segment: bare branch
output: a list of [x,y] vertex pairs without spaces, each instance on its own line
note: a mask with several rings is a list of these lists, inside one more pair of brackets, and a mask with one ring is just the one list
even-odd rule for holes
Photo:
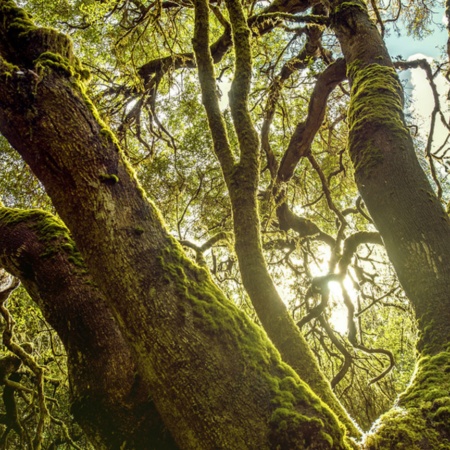
[[323,121],[324,116],[329,95],[336,86],[346,78],[346,65],[344,59],[338,59],[328,67],[319,77],[313,91],[309,105],[306,121],[298,124],[285,153],[282,159],[278,173],[278,181],[286,182],[291,178],[298,163],[301,158],[309,154],[311,144],[315,136]]

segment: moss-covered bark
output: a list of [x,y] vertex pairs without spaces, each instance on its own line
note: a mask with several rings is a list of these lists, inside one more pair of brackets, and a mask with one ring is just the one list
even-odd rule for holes
[[418,361],[416,372],[410,386],[399,398],[397,406],[380,418],[373,428],[371,434],[366,438],[365,446],[366,450],[384,450],[397,449],[420,450],[426,449],[443,450],[450,448],[450,352],[444,351],[432,356],[425,356]]
[[382,417],[373,434],[367,441],[367,449],[422,449],[449,448],[450,421],[445,418],[448,411],[449,368],[448,363],[448,348],[450,341],[450,302],[448,294],[450,287],[450,225],[448,217],[434,193],[416,158],[413,143],[404,120],[402,88],[377,28],[369,19],[366,7],[362,1],[346,2],[335,1],[333,5],[333,25],[347,62],[348,74],[352,87],[349,114],[349,150],[355,169],[355,176],[360,192],[379,231],[390,259],[415,310],[420,331],[419,352],[422,356],[418,363],[415,377],[410,387],[399,399],[398,407]]
[[[330,410],[290,368],[284,364],[264,333],[231,303],[213,283],[207,272],[189,261],[179,246],[169,235],[157,210],[140,188],[111,132],[107,129],[86,97],[79,79],[66,70],[55,70],[49,63],[36,79],[35,62],[44,51],[58,54],[70,62],[74,58],[69,51],[60,52],[61,38],[52,31],[40,30],[45,44],[33,60],[9,34],[10,25],[22,14],[10,1],[3,1],[0,10],[0,34],[2,38],[0,75],[6,81],[0,84],[0,130],[20,153],[43,183],[58,212],[68,227],[95,282],[104,294],[122,333],[129,344],[141,375],[164,422],[181,448],[191,449],[232,448],[291,448],[340,449],[347,448],[344,429]],[[4,69],[11,58],[22,72],[6,76]]]
[[238,149],[232,149],[227,136],[216,93],[214,70],[209,48],[209,23],[207,1],[195,1],[196,15],[196,28],[194,40],[194,47],[202,90],[203,102],[207,114],[215,151],[220,162],[231,200],[236,251],[243,283],[259,318],[270,338],[280,352],[282,357],[336,413],[344,423],[352,436],[359,436],[359,431],[335,396],[301,333],[289,314],[286,307],[278,293],[266,265],[261,246],[260,223],[257,195],[259,183],[260,159],[260,148],[257,134],[248,110],[248,98],[251,80],[252,62],[250,39],[250,31],[240,2],[231,0],[226,3],[232,25],[232,32],[235,54],[235,73],[230,92],[230,107],[239,144]]
[[68,355],[68,369],[71,392],[71,412],[97,449],[177,449],[151,401],[150,393],[139,375],[130,350],[108,308],[106,300],[93,281],[64,224],[51,215],[39,210],[26,211],[0,207],[0,265],[19,278],[24,286],[42,311],[45,318],[60,336]]

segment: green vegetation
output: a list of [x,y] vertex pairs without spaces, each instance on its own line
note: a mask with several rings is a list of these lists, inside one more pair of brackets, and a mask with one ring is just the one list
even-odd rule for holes
[[349,146],[355,171],[368,173],[383,160],[383,151],[378,136],[384,133],[392,133],[392,135],[409,136],[409,132],[403,121],[403,100],[401,85],[394,68],[376,64],[371,64],[363,67],[361,61],[355,61],[348,68],[348,75],[353,80],[352,89],[352,98],[350,103],[348,116],[349,122]]
[[[450,277],[445,224],[449,220],[442,209],[438,221],[426,212],[415,211],[414,196],[425,195],[433,205],[450,204],[448,142],[437,133],[436,123],[444,112],[436,102],[429,135],[405,106],[398,69],[425,70],[432,87],[437,75],[448,71],[448,62],[392,63],[368,15],[382,32],[392,20],[403,20],[412,35],[427,35],[431,12],[416,0],[401,10],[375,2],[337,1],[327,5],[279,1],[265,2],[139,2],[75,0],[65,2],[29,0],[17,3],[0,0],[0,131],[0,195],[0,228],[12,234],[0,238],[0,277],[5,277],[2,267],[19,276],[34,301],[20,287],[5,302],[16,325],[3,314],[2,330],[6,330],[0,357],[17,365],[2,379],[3,400],[0,404],[0,448],[36,450],[79,448],[112,448],[111,438],[123,448],[146,448],[149,437],[156,449],[176,449],[171,433],[186,447],[227,448],[236,436],[247,436],[271,449],[443,450],[450,447],[450,357],[447,351],[436,353],[434,344],[446,339],[445,319],[450,309],[445,282]],[[385,182],[395,149],[405,157],[414,153],[413,146],[432,185],[415,192],[414,175],[405,196],[411,199],[411,214],[404,214],[395,243],[415,242],[405,263],[400,252],[386,252],[375,232],[380,219],[365,205],[354,179],[373,179],[380,205],[390,205],[403,185]],[[94,377],[81,386],[77,363],[93,357],[82,350],[97,339],[113,342],[118,333],[128,350],[104,356],[109,374],[125,373],[133,386],[126,393],[122,378]],[[9,335],[21,349],[33,342],[33,356],[44,371],[45,400],[39,402],[39,384],[25,360],[7,353]],[[65,340],[76,329],[100,320],[86,306],[88,301],[105,306],[110,325],[88,327],[78,350]],[[64,305],[71,296],[60,338],[44,320],[53,313],[55,298]],[[68,266],[64,276],[44,281],[32,266],[60,261],[60,255]],[[405,265],[419,287],[426,285],[431,299],[416,298],[419,289],[410,289],[408,300],[397,277]],[[281,348],[306,356],[297,359],[311,386],[280,356]],[[347,61],[347,78],[331,68],[342,51]],[[48,115],[45,93],[66,99]],[[69,410],[87,417],[82,431],[70,416]],[[299,161],[288,176],[283,170],[284,159]],[[434,247],[428,246],[423,233],[436,229]],[[221,360],[233,362],[216,373],[202,361],[220,366]],[[251,411],[249,422],[237,420],[240,410]],[[64,125],[81,131],[74,143]],[[124,419],[120,430],[105,412]],[[66,353],[71,354],[73,371],[68,375]],[[320,370],[313,369],[309,355],[316,357]],[[174,373],[179,384],[163,384]],[[58,218],[70,216],[70,229]],[[66,157],[66,142],[72,147],[71,159]],[[199,401],[204,385],[209,399]],[[16,399],[16,413],[6,400]],[[8,289],[0,278],[0,295]],[[350,417],[335,406],[340,401]],[[333,390],[321,389],[327,379]],[[242,403],[230,406],[228,396]],[[297,338],[299,328],[308,344]],[[182,431],[172,424],[183,420]],[[52,413],[40,421],[46,408]],[[62,295],[49,297],[57,288]]]
[[42,257],[50,257],[62,248],[68,254],[70,262],[76,266],[85,270],[85,265],[81,256],[77,249],[73,240],[70,236],[69,231],[65,225],[60,219],[45,211],[41,210],[24,210],[2,207],[0,210],[0,221],[3,226],[8,225],[10,226],[19,224],[23,224],[36,232],[39,240],[45,244],[47,249],[42,255]]
[[416,372],[410,386],[401,396],[398,401],[398,406],[382,416],[374,427],[373,434],[367,440],[368,449],[406,449],[419,450],[423,448],[429,448],[443,450],[450,446],[450,441],[448,433],[448,425],[450,417],[450,352],[443,352],[436,355],[424,357],[418,361]]

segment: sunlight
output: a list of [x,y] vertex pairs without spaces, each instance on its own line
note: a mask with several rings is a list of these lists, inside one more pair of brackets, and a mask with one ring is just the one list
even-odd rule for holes
[[332,310],[329,320],[330,324],[337,333],[341,334],[345,334],[347,331],[347,309],[344,304],[342,298],[342,292],[340,284],[333,281],[328,283],[330,291],[329,307],[333,309]]
[[[334,330],[340,334],[345,334],[348,330],[348,311],[343,301],[342,290],[340,284],[334,281],[328,283],[330,291],[330,296],[329,307],[332,309],[329,321]],[[352,280],[347,276],[344,280],[344,286],[352,301],[356,299],[357,293],[353,286]]]
[[312,277],[316,277],[325,276],[329,271],[329,262],[331,254],[329,247],[325,245],[320,245],[316,254],[316,258],[310,262],[309,269]]

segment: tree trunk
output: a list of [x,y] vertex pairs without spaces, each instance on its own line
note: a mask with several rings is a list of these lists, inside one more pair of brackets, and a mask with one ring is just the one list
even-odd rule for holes
[[334,2],[333,25],[347,62],[348,74],[352,87],[349,114],[349,150],[355,169],[356,182],[369,211],[382,237],[387,252],[401,283],[415,310],[420,332],[418,348],[421,355],[413,382],[398,403],[399,408],[388,413],[379,424],[377,434],[368,439],[368,449],[395,448],[399,444],[413,449],[450,448],[450,352],[450,225],[448,216],[443,209],[418,162],[411,137],[404,121],[402,88],[384,44],[375,25],[370,21],[365,4],[359,1],[351,2]]
[[138,372],[130,352],[107,306],[107,302],[92,280],[63,223],[47,213],[38,210],[26,211],[0,207],[0,246],[2,250],[0,265],[18,278],[40,308],[45,318],[58,334],[62,341],[67,353],[72,413],[97,449],[177,449],[151,400],[149,391]]
[[227,4],[231,19],[236,63],[234,78],[230,92],[230,106],[234,125],[239,142],[239,161],[236,161],[232,147],[228,138],[217,95],[213,63],[209,42],[209,9],[206,1],[197,0],[195,4],[196,14],[196,28],[193,43],[198,68],[203,100],[214,145],[214,151],[219,160],[229,193],[232,207],[235,245],[242,281],[262,325],[282,357],[313,390],[319,396],[330,406],[347,428],[350,435],[360,437],[360,432],[332,391],[330,384],[319,367],[317,361],[300,331],[290,315],[275,286],[267,268],[262,250],[259,209],[257,197],[260,167],[260,149],[257,134],[248,111],[248,96],[250,85],[252,65],[252,58],[250,48],[250,32],[239,1],[229,0]]
[[27,162],[44,185],[58,212],[68,227],[96,283],[104,294],[122,333],[129,344],[145,383],[164,422],[181,448],[191,449],[232,448],[293,448],[340,449],[347,448],[343,429],[332,412],[281,359],[265,334],[229,301],[211,280],[207,272],[190,262],[165,228],[157,210],[142,191],[110,130],[101,122],[95,109],[86,96],[80,79],[85,75],[72,53],[69,40],[53,30],[36,28],[25,14],[9,1],[2,1],[0,9],[1,56],[0,71],[4,82],[0,84],[0,130]]

